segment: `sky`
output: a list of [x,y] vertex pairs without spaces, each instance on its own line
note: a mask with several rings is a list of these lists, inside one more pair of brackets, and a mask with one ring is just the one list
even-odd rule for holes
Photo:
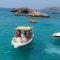
[[36,9],[42,9],[48,7],[57,7],[58,6],[59,8],[60,4],[60,0],[0,0],[0,7],[5,8],[15,8],[26,7]]

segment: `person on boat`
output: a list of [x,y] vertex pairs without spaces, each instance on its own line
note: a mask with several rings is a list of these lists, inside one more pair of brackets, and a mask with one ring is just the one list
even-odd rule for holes
[[27,32],[27,36],[28,40],[31,39],[31,33],[29,29]]
[[32,36],[32,30],[30,30],[30,39]]
[[18,28],[18,30],[16,30],[16,37],[21,37],[21,32]]
[[24,33],[25,38],[27,38],[27,30],[25,30]]

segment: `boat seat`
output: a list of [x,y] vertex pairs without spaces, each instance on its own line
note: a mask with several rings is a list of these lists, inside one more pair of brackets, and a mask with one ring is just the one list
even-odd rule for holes
[[21,43],[21,39],[22,38],[18,37],[14,39],[14,42],[19,43]]
[[27,41],[27,37],[26,39],[25,36],[23,34],[21,35],[22,41],[21,39],[22,43],[23,43]]

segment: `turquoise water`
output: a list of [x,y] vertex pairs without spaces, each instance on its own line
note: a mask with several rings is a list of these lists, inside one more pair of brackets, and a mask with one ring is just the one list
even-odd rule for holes
[[[59,39],[53,38],[52,35],[53,33],[58,32],[60,31],[60,14],[55,14],[55,15],[48,13],[51,17],[52,18],[32,18],[23,16],[19,16],[19,17],[13,15],[13,13],[11,13],[9,9],[0,9],[0,60],[58,60],[56,59],[60,60],[60,43]],[[11,43],[11,41],[13,37],[15,34],[15,29],[13,29],[20,25],[26,25],[24,24],[31,25],[32,26],[34,35],[35,35],[33,40],[29,45],[16,49],[14,49]],[[36,23],[32,23],[34,24],[30,23],[29,22],[30,19],[34,19],[38,22]]]

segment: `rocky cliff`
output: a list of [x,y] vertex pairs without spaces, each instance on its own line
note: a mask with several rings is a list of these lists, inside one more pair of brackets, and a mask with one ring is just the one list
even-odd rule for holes
[[24,15],[22,16],[26,16],[39,17],[43,17],[47,18],[50,17],[46,14],[40,11],[34,10],[35,9],[25,8],[14,8],[11,10],[12,13],[13,11],[16,16]]

